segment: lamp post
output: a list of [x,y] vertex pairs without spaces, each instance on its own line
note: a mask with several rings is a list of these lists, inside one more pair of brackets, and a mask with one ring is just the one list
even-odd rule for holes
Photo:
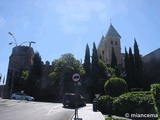
[[108,85],[109,91],[108,89],[109,101],[109,105],[108,116],[111,117],[112,116],[111,113],[111,105],[110,92],[111,91],[110,88],[111,88],[110,85],[110,80],[111,74],[109,70],[108,74],[109,80]]
[[7,33],[13,37],[15,42],[10,42],[9,45],[15,44],[17,46],[15,47],[20,46],[25,43],[29,43],[29,46],[30,48],[32,43],[37,43],[33,41],[26,41],[22,43],[19,45],[17,43],[16,39],[12,33],[10,32]]
[[[12,36],[14,38],[15,44],[17,47],[17,42],[14,36],[11,32],[8,32],[8,34]],[[13,43],[8,43],[11,44]]]
[[22,43],[18,46],[20,46],[25,43],[29,43],[29,46],[30,48],[32,43],[37,43],[33,41],[26,41]]

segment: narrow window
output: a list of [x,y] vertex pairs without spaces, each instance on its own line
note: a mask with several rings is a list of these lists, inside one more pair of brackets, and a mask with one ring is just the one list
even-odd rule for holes
[[116,40],[115,43],[116,47],[118,44],[118,42]]
[[103,56],[104,55],[104,51],[102,51]]
[[113,45],[113,41],[111,41],[111,45]]

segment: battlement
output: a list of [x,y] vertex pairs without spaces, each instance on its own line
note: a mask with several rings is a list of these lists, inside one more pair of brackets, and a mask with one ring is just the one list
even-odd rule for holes
[[24,46],[17,46],[12,49],[12,52],[11,56],[23,56],[30,55],[34,55],[34,51],[32,47]]

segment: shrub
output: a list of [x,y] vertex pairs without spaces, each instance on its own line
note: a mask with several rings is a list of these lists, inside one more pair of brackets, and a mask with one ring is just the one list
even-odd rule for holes
[[153,101],[155,108],[156,111],[159,116],[160,116],[160,84],[152,84],[151,86],[151,90]]
[[154,108],[153,101],[151,95],[151,93],[149,92],[139,91],[141,92],[130,92],[122,95],[116,98],[113,102],[114,107],[114,111],[116,115],[124,116],[126,112],[127,113],[132,114],[136,113],[140,114],[145,113],[146,115],[146,113],[150,114],[151,113],[155,113]]
[[[105,96],[103,96],[99,97],[97,104],[98,110],[101,111],[102,114],[108,114],[109,110],[108,112],[109,108],[109,96],[107,95]],[[112,103],[114,102],[112,101],[116,98],[110,97],[111,104]],[[112,106],[112,108],[113,108],[113,107]]]
[[105,93],[108,94],[109,94],[110,91],[110,96],[115,97],[116,97],[122,94],[127,92],[128,86],[127,88],[127,84],[125,80],[121,78],[110,78],[110,80],[107,80],[107,81],[104,86]]

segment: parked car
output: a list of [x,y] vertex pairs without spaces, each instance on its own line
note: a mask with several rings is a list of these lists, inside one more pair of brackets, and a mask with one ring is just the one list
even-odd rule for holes
[[11,97],[11,99],[22,100],[33,101],[34,99],[34,97],[26,95],[25,93],[17,92],[18,93],[13,93]]
[[68,106],[71,107],[75,107],[76,105],[76,100],[77,102],[77,106],[85,106],[86,104],[85,97],[81,96],[83,95],[72,93],[66,93],[63,98],[63,105],[64,107]]

